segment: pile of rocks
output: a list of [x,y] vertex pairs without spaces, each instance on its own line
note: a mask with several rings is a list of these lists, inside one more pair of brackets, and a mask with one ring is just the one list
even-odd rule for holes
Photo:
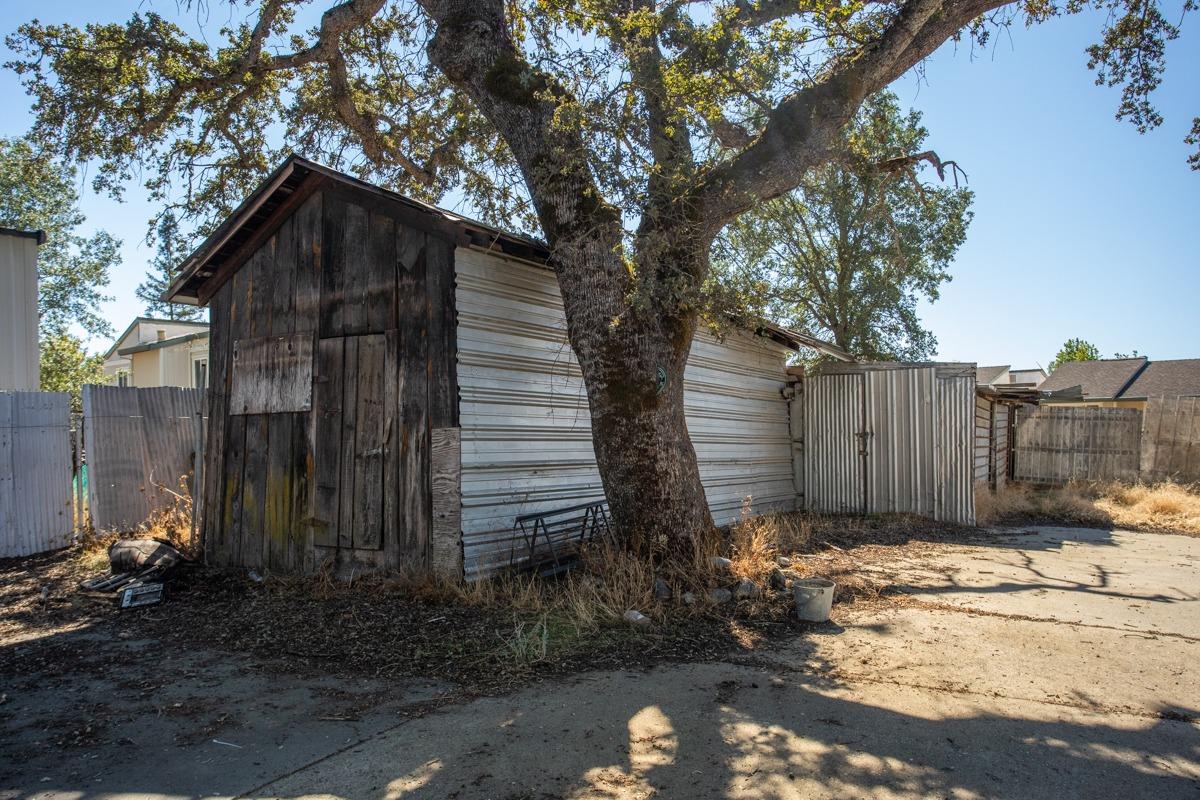
[[[765,593],[785,594],[792,591],[793,583],[800,578],[791,570],[792,562],[789,557],[779,556],[776,560],[776,566],[769,575],[766,588],[744,576],[728,584],[715,587],[709,591],[707,598],[712,605],[722,605],[738,600],[761,599]],[[644,628],[652,625],[649,617],[637,610],[629,609],[623,617],[631,626]],[[655,580],[653,592],[655,599],[661,602],[672,599],[673,591],[669,584],[660,578]],[[732,576],[733,565],[730,559],[719,556],[712,556],[710,563],[716,573]],[[695,592],[685,591],[678,598],[686,605],[694,605],[699,599]]]

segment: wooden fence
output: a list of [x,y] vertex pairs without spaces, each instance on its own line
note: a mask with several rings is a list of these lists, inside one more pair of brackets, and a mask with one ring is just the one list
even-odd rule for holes
[[84,440],[88,467],[88,500],[92,525],[96,530],[129,530],[144,522],[154,511],[171,506],[180,490],[180,480],[186,479],[185,491],[192,492],[197,449],[201,438],[203,394],[202,390],[173,387],[144,388],[105,386],[85,386],[83,393]]
[[70,543],[74,525],[72,499],[72,458],[69,407],[69,397],[66,393],[0,391],[0,557],[22,556],[64,547]]
[[1141,469],[1143,480],[1173,479],[1185,483],[1200,482],[1200,397],[1155,397],[1148,400],[1144,415],[1141,457]]
[[1136,480],[1139,472],[1142,412],[1136,409],[1077,407],[1026,407],[1017,409],[1014,450],[1013,479],[1020,481],[1047,484],[1061,484],[1074,480]]
[[1013,476],[1015,480],[1048,484],[1061,484],[1074,480],[1158,481],[1172,479],[1187,483],[1200,482],[1200,397],[1155,397],[1148,400],[1145,410],[1083,407],[1020,407],[1016,418],[1013,455]]

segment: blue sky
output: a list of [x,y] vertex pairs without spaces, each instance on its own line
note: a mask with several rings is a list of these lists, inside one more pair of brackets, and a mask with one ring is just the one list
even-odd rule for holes
[[[947,44],[926,63],[923,78],[909,75],[894,86],[902,102],[924,111],[931,147],[964,167],[976,196],[975,219],[938,302],[921,306],[922,318],[939,339],[939,359],[1045,366],[1063,341],[1076,335],[1093,341],[1106,356],[1135,349],[1153,359],[1200,357],[1200,175],[1186,168],[1187,147],[1181,142],[1200,106],[1200,17],[1185,18],[1182,37],[1169,47],[1167,76],[1155,99],[1166,123],[1145,137],[1114,117],[1118,92],[1094,85],[1083,50],[1099,32],[1100,18],[1089,13],[999,35],[985,53]],[[82,205],[91,226],[103,227],[123,240],[123,265],[115,272],[104,311],[118,330],[142,310],[133,293],[153,253],[142,241],[152,209],[133,186],[124,205],[86,191]],[[46,23],[124,19],[143,3],[111,1],[103,5],[79,0],[41,0],[35,14]],[[13,74],[0,72],[0,98],[8,112],[0,120],[0,135],[20,135],[29,124],[28,102]],[[29,6],[6,2],[0,10],[0,32],[10,33],[27,18]],[[160,4],[164,14],[174,14],[175,3]]]

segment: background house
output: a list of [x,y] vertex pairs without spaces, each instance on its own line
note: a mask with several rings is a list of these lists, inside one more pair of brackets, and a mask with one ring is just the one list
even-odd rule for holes
[[1039,367],[1022,369],[1012,369],[1010,365],[999,365],[995,366],[981,366],[977,368],[977,383],[981,386],[1004,386],[1026,388],[1038,388],[1047,377],[1047,373]]
[[38,322],[37,263],[38,247],[46,240],[43,232],[0,228],[0,390],[38,390],[40,381],[38,338]]
[[1051,393],[1041,401],[1041,405],[1078,405],[1100,407],[1145,409],[1147,398],[1156,396],[1175,397],[1200,397],[1200,359],[1187,359],[1152,361],[1144,357],[1127,359],[1107,359],[1063,363],[1040,386],[1041,391]]
[[111,384],[140,387],[173,386],[204,389],[207,385],[209,341],[209,323],[163,320],[140,316],[130,324],[105,354],[104,370]]

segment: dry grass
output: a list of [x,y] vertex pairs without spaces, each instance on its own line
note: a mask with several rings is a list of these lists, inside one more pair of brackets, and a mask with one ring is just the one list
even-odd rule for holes
[[995,492],[977,491],[976,502],[977,519],[981,525],[1022,524],[1040,521],[1127,528],[1137,530],[1166,531],[1200,535],[1200,488],[1169,482],[1155,484],[1077,483],[1058,488],[1044,488],[1012,483]]

